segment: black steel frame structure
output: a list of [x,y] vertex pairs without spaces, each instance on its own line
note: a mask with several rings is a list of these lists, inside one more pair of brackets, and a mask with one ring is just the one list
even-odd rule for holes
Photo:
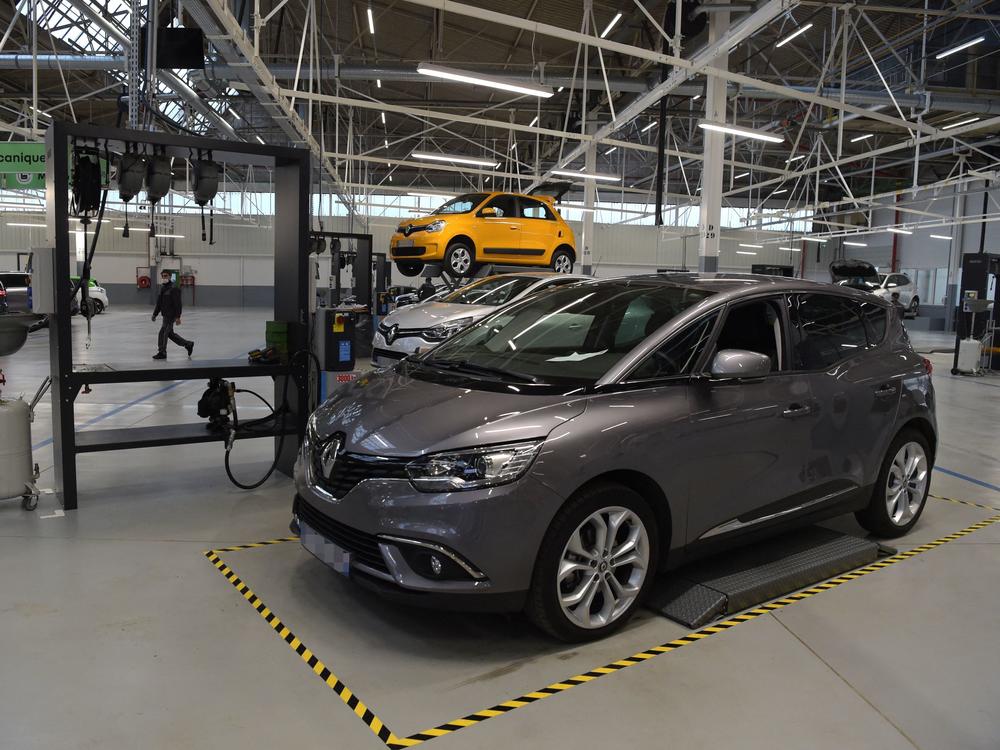
[[[304,434],[309,405],[308,360],[302,356],[292,364],[250,365],[245,361],[195,361],[179,366],[162,367],[150,362],[94,366],[76,365],[73,361],[70,307],[70,204],[70,182],[71,142],[108,144],[111,153],[121,153],[126,143],[154,147],[167,155],[186,159],[199,150],[212,152],[214,160],[273,168],[275,197],[274,242],[274,319],[289,323],[289,351],[305,348],[308,338],[308,267],[311,182],[309,150],[152,132],[108,128],[55,121],[46,132],[46,217],[48,245],[54,250],[52,267],[55,310],[50,319],[50,359],[55,489],[65,510],[78,508],[76,458],[79,453],[223,440],[224,434],[210,432],[203,423],[75,432],[74,399],[85,384],[95,384],[207,379],[212,377],[273,376],[275,409],[285,394],[289,407],[284,432],[297,435],[299,439],[279,441],[277,426],[272,432],[256,431],[243,437],[274,436],[279,471],[291,476],[299,444]],[[285,378],[291,378],[286,391]]]

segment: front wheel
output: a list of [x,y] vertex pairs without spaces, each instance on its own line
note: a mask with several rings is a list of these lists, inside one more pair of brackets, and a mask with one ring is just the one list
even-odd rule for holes
[[424,267],[424,261],[397,261],[396,265],[401,274],[405,277],[415,277],[420,274]]
[[471,247],[464,242],[454,242],[448,246],[444,258],[444,266],[446,271],[454,278],[464,278],[472,275],[474,268],[474,253]]
[[931,467],[929,446],[925,437],[916,430],[904,430],[892,442],[883,461],[868,507],[855,514],[860,525],[878,537],[895,538],[905,534],[915,525],[923,510],[929,489]]
[[573,260],[572,256],[567,250],[559,249],[554,252],[551,261],[550,266],[554,272],[568,274],[573,272]]
[[592,486],[579,492],[556,515],[541,545],[526,609],[529,618],[543,630],[564,641],[577,642],[599,639],[619,630],[631,618],[649,587],[655,574],[659,539],[654,515],[644,498],[628,487],[611,483]]

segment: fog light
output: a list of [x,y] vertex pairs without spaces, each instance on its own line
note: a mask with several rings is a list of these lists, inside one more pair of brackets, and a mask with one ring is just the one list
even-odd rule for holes
[[436,555],[430,555],[430,566],[432,573],[436,576],[440,576],[442,572],[443,566],[441,559]]

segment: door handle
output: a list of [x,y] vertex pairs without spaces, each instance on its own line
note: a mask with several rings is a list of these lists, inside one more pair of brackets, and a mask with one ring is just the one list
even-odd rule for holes
[[897,388],[894,385],[885,384],[880,387],[874,391],[874,395],[879,398],[885,398],[893,395],[897,392]]
[[782,417],[789,418],[801,417],[809,414],[813,412],[813,408],[810,404],[792,403],[782,411]]
[[509,225],[509,229],[517,231],[516,230],[519,228],[515,225]]

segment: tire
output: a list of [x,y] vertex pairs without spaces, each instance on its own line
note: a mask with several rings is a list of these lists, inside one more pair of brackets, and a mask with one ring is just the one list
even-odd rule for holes
[[[658,530],[654,514],[644,498],[628,487],[611,483],[602,483],[585,488],[572,497],[555,516],[540,547],[525,613],[540,628],[556,638],[567,642],[581,642],[603,638],[623,627],[632,616],[649,589],[655,575],[659,548]],[[616,516],[621,524],[616,535],[620,547],[629,540],[636,544],[638,561],[608,568],[609,555],[604,554],[589,560],[589,553],[597,549],[597,530],[602,522],[606,530],[611,516]],[[616,581],[621,594],[616,603],[604,592],[613,592],[611,577]],[[578,567],[560,580],[558,571],[567,563]],[[589,604],[567,602],[572,593],[589,599]],[[583,554],[577,554],[570,548],[573,543]]]
[[94,299],[93,302],[94,306],[95,314],[100,315],[105,311],[105,307],[103,303],[99,300]]
[[571,253],[564,249],[557,249],[552,256],[550,264],[550,268],[557,273],[563,273],[568,274],[573,272],[573,258]]
[[919,314],[919,298],[913,297],[907,311],[907,314],[914,318],[917,318]]
[[415,277],[419,275],[423,269],[425,265],[423,261],[397,261],[396,265],[402,276],[407,277]]
[[448,247],[444,256],[444,269],[454,278],[463,278],[472,276],[476,270],[475,255],[474,250],[465,241],[454,241]]
[[[932,466],[928,442],[920,432],[912,429],[904,429],[893,440],[883,460],[868,507],[855,514],[860,525],[877,537],[894,538],[904,535],[917,523],[926,503]],[[908,469],[912,460],[917,463]]]

